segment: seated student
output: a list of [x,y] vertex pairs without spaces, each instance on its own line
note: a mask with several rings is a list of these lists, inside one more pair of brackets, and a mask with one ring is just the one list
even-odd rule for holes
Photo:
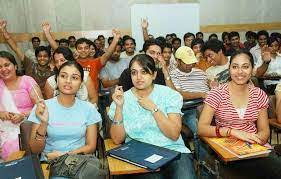
[[93,42],[95,47],[95,58],[101,57],[105,52],[104,51],[101,40],[97,39],[96,38]]
[[[97,91],[99,87],[99,83],[98,76],[102,68],[106,63],[107,62],[114,51],[116,46],[118,42],[121,37],[121,33],[117,30],[114,29],[112,32],[113,32],[114,39],[113,41],[107,50],[102,56],[95,59],[91,57],[89,57],[90,52],[90,47],[89,40],[85,38],[81,38],[76,41],[75,47],[79,55],[76,60],[84,69],[84,71],[88,71],[90,75],[96,89]],[[48,22],[44,22],[42,25],[43,31],[48,41],[53,49],[57,49],[59,47],[58,46],[51,35],[50,30],[51,30],[51,26]]]
[[259,42],[255,45],[257,46],[252,47],[250,50],[250,52],[253,56],[255,64],[255,66],[258,60],[261,56],[261,51],[263,47],[267,45],[267,42],[269,37],[269,33],[267,31],[263,30],[257,32],[257,42]]
[[62,47],[68,48],[69,46],[69,41],[67,39],[63,38],[59,40],[59,46]]
[[214,34],[210,34],[208,38],[208,40],[218,40],[218,38],[217,34],[213,33]]
[[[226,137],[231,136],[250,143],[257,143],[263,145],[267,143],[269,136],[269,127],[267,114],[268,98],[265,92],[249,83],[253,71],[254,63],[252,55],[248,52],[238,51],[231,57],[229,69],[231,81],[211,90],[205,101],[204,107],[201,113],[198,125],[198,132],[200,136],[213,137]],[[220,170],[225,170],[224,173],[227,173],[227,178],[277,178],[281,177],[280,167],[281,163],[280,159],[273,155],[268,156],[270,157],[245,160],[226,165],[220,165]],[[214,117],[216,126],[211,125],[213,119]]]
[[257,42],[256,44],[257,34],[255,32],[251,31],[247,31],[245,35],[246,39],[246,41],[244,43],[245,48],[248,50],[249,50],[253,47],[256,46]]
[[204,44],[204,41],[203,40],[199,38],[196,38],[192,41],[191,46],[191,47],[198,61],[195,66],[195,67],[204,71],[206,71],[206,69],[208,69],[211,65],[204,56],[201,51],[202,48]]
[[50,51],[47,47],[43,46],[41,46],[37,47],[35,51],[35,55],[37,59],[37,63],[33,63],[32,60],[28,59],[22,51],[17,45],[16,43],[11,36],[7,31],[6,26],[7,26],[7,22],[1,19],[0,24],[0,31],[2,31],[5,39],[13,51],[17,54],[18,58],[22,61],[24,69],[25,69],[25,74],[32,77],[39,85],[44,97],[45,97],[44,92],[44,87],[47,79],[55,73],[51,70],[50,63]]
[[[81,86],[77,92],[76,97],[77,97],[81,100],[89,101],[93,104],[97,105],[98,101],[98,93],[95,89],[94,85],[88,71],[84,71],[84,75],[83,82]],[[54,52],[53,56],[54,60],[54,64],[56,68],[56,73],[62,64],[63,64],[68,61],[75,61],[72,53],[70,49],[68,48],[62,47],[58,47]],[[47,99],[53,98],[59,94],[59,90],[58,92],[57,87],[56,75],[52,75],[54,76],[49,77],[44,87],[46,98]]]
[[[144,42],[143,49],[144,53],[152,57],[155,62],[158,66],[157,70],[157,74],[156,78],[154,82],[156,84],[166,85],[174,89],[174,86],[170,78],[167,66],[162,56],[162,49],[161,42],[157,40],[153,39],[151,39]],[[128,68],[122,72],[122,73],[119,79],[119,85],[122,86],[124,91],[126,91],[132,88],[134,86],[133,85],[130,73],[130,69]],[[161,64],[161,68],[160,66]]]
[[204,40],[204,34],[201,32],[197,32],[196,34],[196,38],[198,38]]
[[[190,100],[198,98],[205,98],[209,89],[207,82],[207,78],[205,73],[201,70],[193,67],[198,61],[195,56],[191,48],[185,46],[181,46],[183,47],[178,48],[175,54],[176,59],[178,64],[177,69],[171,72],[170,75],[173,83],[177,91],[182,95],[184,100]],[[183,124],[189,127],[193,134],[196,154],[198,156],[199,153],[197,129],[197,108],[187,109],[183,111],[184,115],[183,116]]]
[[194,168],[191,153],[185,146],[180,134],[181,128],[181,116],[182,98],[179,93],[167,87],[161,85],[153,84],[153,81],[156,77],[156,69],[154,60],[149,56],[145,54],[139,54],[132,59],[129,66],[132,80],[134,86],[128,91],[124,93],[122,87],[123,86],[117,86],[112,97],[114,102],[110,105],[109,116],[113,122],[110,129],[111,137],[114,143],[119,144],[125,141],[128,142],[130,138],[162,147],[181,152],[181,158],[172,162],[158,172],[139,175],[140,178],[159,178],[163,177],[168,178],[182,179],[186,178],[188,179],[195,178]]
[[217,40],[210,40],[206,42],[202,48],[202,52],[204,53],[204,56],[211,65],[206,71],[207,77],[209,81],[209,84],[210,88],[216,87],[220,84],[227,82],[229,77],[229,69],[228,71],[229,63],[229,58],[224,55],[223,50],[223,44],[221,41]]
[[177,68],[177,63],[175,59],[174,54],[172,52],[172,45],[169,43],[164,43],[163,48],[163,58],[165,61],[165,63],[167,67],[169,73]]
[[32,49],[29,49],[24,53],[27,58],[31,60],[32,60],[33,63],[37,63],[36,56],[35,57],[35,52],[36,48],[40,46],[40,38],[38,37],[32,37],[31,41],[32,43]]
[[119,83],[119,78],[121,74],[124,70],[128,68],[129,64],[130,61],[129,61],[125,59],[121,59],[120,56],[122,45],[120,44],[119,43],[116,47],[116,48],[106,65],[105,65],[101,71],[100,76],[101,81],[104,88],[109,88],[111,89]]
[[195,39],[195,35],[193,33],[189,32],[185,34],[183,38],[184,42],[184,45],[190,47],[191,47],[191,44],[194,39]]
[[181,46],[181,39],[176,37],[176,39],[175,37],[172,41],[173,53],[175,53],[177,49]]
[[19,76],[17,73],[17,64],[15,59],[13,55],[8,52],[4,51],[0,51],[0,159],[6,159],[12,153],[19,150],[19,142],[18,135],[20,132],[19,127],[20,123],[28,117],[31,110],[35,103],[39,101],[35,94],[37,93],[41,99],[42,95],[40,89],[35,81],[32,77],[28,76]]
[[122,53],[121,51],[120,58],[122,60],[126,60],[129,64],[130,60],[138,53],[135,50],[136,43],[134,38],[133,38],[129,36],[127,37],[123,37],[123,39],[122,39],[124,51]]
[[[268,41],[268,46],[270,47],[263,47],[262,50],[261,58],[259,58],[255,67],[256,75],[255,74],[256,77],[269,76],[281,76],[281,56],[277,55],[279,48],[280,45],[277,38],[275,37],[270,37]],[[279,80],[264,80],[263,83],[264,83],[265,91],[269,94],[273,95],[277,84],[279,83]]]
[[233,31],[229,33],[228,36],[230,43],[230,47],[229,49],[225,51],[225,55],[227,56],[231,56],[235,51],[243,50],[247,50],[243,47],[245,46],[240,42],[240,36],[238,32],[234,31]]
[[227,32],[223,32],[221,37],[222,43],[223,41],[225,51],[229,50],[230,48],[230,43],[231,45],[229,38],[229,33]]
[[45,101],[40,101],[33,109],[28,119],[28,120],[33,122],[30,140],[30,146],[33,153],[41,153],[41,161],[49,161],[58,158],[66,153],[70,154],[91,154],[95,152],[97,140],[97,124],[101,119],[100,115],[91,103],[81,100],[75,97],[83,81],[83,67],[74,61],[67,61],[62,65],[58,71],[57,79],[59,94],[58,96]]
[[70,36],[68,37],[69,47],[72,52],[76,51],[75,50],[75,46],[76,40],[75,36]]

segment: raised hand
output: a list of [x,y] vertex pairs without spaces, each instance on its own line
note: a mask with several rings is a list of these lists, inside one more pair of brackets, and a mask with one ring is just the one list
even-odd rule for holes
[[2,18],[0,21],[0,28],[1,32],[4,32],[6,30],[7,22],[8,21],[3,20]]
[[124,103],[124,93],[122,87],[123,86],[116,86],[115,90],[112,96],[113,101],[115,102],[116,106],[122,107]]
[[50,26],[49,22],[43,22],[42,24],[42,28],[44,32],[50,32],[51,28],[51,24]]
[[47,123],[48,121],[49,115],[47,107],[44,101],[42,99],[41,101],[37,103],[37,105],[35,113],[37,117],[42,121],[40,122]]
[[147,29],[149,24],[148,23],[147,19],[141,19],[141,25],[143,29]]
[[119,30],[115,29],[112,30],[113,37],[118,39],[119,40],[122,36],[121,32]]
[[147,97],[138,97],[138,102],[140,105],[141,106],[147,110],[151,111],[156,108],[157,108],[157,107],[152,100]]
[[264,62],[268,62],[271,61],[271,50],[266,44],[263,48],[262,46],[261,53],[262,59]]

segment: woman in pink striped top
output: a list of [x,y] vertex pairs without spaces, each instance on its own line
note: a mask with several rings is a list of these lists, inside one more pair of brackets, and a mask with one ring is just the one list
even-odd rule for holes
[[[229,72],[230,74],[230,81],[211,90],[205,101],[204,107],[199,119],[198,128],[198,134],[202,136],[213,137],[224,137],[231,136],[252,143],[258,143],[262,145],[268,142],[269,134],[269,128],[267,112],[268,102],[268,98],[265,92],[249,83],[253,69],[254,64],[252,55],[248,52],[241,51],[234,53],[230,60]],[[220,174],[222,178],[281,178],[281,161],[273,151],[268,157],[239,161],[224,165],[220,165]],[[216,126],[211,126],[211,123],[214,116],[215,120]],[[210,153],[206,156],[200,158],[204,160],[208,157],[213,157]],[[206,147],[203,143],[199,147]]]
[[[231,81],[211,90],[208,96],[205,100],[205,105],[200,117],[198,129],[199,135],[211,137],[218,136],[232,136],[251,143],[265,144],[267,142],[269,135],[269,128],[267,112],[268,102],[268,98],[265,92],[249,83],[253,69],[253,60],[251,55],[246,52],[240,52],[231,57],[229,69]],[[211,126],[212,118],[215,117],[216,126]]]

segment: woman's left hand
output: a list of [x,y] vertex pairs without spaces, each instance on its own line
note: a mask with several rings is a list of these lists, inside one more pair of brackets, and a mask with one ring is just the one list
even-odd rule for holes
[[53,151],[51,152],[46,154],[46,155],[48,159],[49,160],[53,160],[65,154],[65,153],[58,151]]
[[156,108],[158,107],[153,103],[153,101],[147,97],[143,98],[145,97],[139,97],[138,99],[138,103],[144,108],[147,110],[151,111]]
[[14,113],[12,113],[12,115],[11,119],[12,123],[17,124],[24,120],[25,116],[24,114]]

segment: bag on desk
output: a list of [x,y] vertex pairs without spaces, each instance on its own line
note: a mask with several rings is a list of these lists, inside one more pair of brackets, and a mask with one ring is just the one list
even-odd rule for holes
[[102,168],[102,166],[99,160],[93,155],[80,155],[76,154],[72,155],[66,154],[61,156],[56,159],[50,161],[50,176],[57,176],[68,177],[78,179],[90,179],[94,178],[97,179],[101,179],[105,178],[106,173]]
[[20,159],[15,160],[8,162],[0,163],[0,178],[11,179],[19,178],[26,179],[42,179],[44,178],[40,163],[37,155],[28,155],[30,156],[26,156]]

